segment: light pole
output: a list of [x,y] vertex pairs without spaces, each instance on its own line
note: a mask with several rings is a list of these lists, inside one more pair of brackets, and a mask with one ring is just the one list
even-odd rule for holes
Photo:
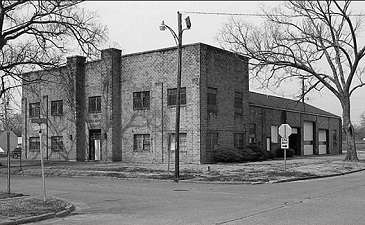
[[176,112],[175,135],[175,181],[178,182],[179,180],[179,143],[180,117],[180,113],[181,95],[180,97],[181,89],[181,81],[182,47],[182,35],[184,30],[190,29],[191,25],[189,17],[186,18],[186,24],[187,28],[183,29],[182,28],[182,16],[180,12],[178,10],[177,14],[178,22],[178,34],[177,34],[167,25],[166,25],[163,20],[160,26],[159,25],[160,31],[166,31],[166,27],[172,34],[176,43],[178,51],[178,59],[177,82]]

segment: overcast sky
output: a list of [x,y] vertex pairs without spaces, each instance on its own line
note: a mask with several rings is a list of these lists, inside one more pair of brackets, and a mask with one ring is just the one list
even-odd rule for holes
[[[200,14],[191,12],[228,13],[236,13],[243,14],[260,13],[260,6],[263,5],[269,7],[277,6],[280,2],[263,1],[204,1],[200,2],[152,1],[85,1],[81,6],[88,10],[97,12],[100,17],[100,22],[108,27],[111,42],[108,47],[116,47],[122,49],[124,54],[134,53],[175,46],[174,39],[168,31],[164,32],[159,31],[159,26],[162,20],[173,29],[177,32],[177,11],[183,12],[183,19],[189,15],[192,26],[190,30],[184,31],[183,36],[183,44],[188,44],[200,42],[214,46],[219,47],[216,37],[224,23],[228,21],[231,16],[212,14]],[[342,116],[342,110],[338,101],[328,90],[323,90],[319,92],[309,94],[306,102],[340,116]],[[352,118],[353,122],[358,124],[360,121],[360,114],[365,112],[365,86],[353,94],[352,101]],[[298,87],[294,85],[289,85],[282,88],[276,92],[283,94],[286,98],[292,98],[294,93],[298,92]],[[250,91],[253,91],[275,95],[271,92],[263,90],[258,90],[254,85],[250,85]],[[356,8],[365,10],[365,2],[355,2]],[[259,17],[247,16],[242,17],[250,21],[258,21]]]

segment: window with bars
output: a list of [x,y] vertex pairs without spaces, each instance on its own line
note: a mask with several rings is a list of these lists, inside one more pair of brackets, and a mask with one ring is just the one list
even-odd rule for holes
[[[182,152],[187,151],[187,133],[180,133],[179,136],[179,152]],[[171,133],[170,136],[170,150],[174,151],[175,149],[175,133]]]
[[250,123],[249,126],[249,141],[250,145],[252,143],[257,143],[256,134],[257,136],[256,132],[257,132],[256,128],[256,124],[252,123]]
[[36,102],[38,103],[30,103],[29,106],[29,116],[32,117],[40,117],[40,102]]
[[234,147],[241,149],[244,147],[244,134],[242,133],[234,133]]
[[89,97],[89,113],[96,113],[101,112],[101,96],[92,96],[94,97]]
[[51,149],[52,151],[56,151],[58,152],[63,151],[63,137],[61,136],[52,136],[51,139]]
[[149,91],[145,91],[143,92],[134,92],[133,95],[133,109],[135,110],[146,109],[150,109],[150,93]]
[[[167,89],[167,94],[168,106],[176,106],[177,102],[177,89],[175,88],[173,89]],[[180,90],[180,104],[182,105],[186,105],[186,88],[184,87],[183,86]]]
[[150,134],[135,134],[134,137],[134,151],[149,151],[150,149]]
[[40,149],[40,141],[39,137],[30,137],[29,140],[29,147],[30,151],[38,151],[39,153]]
[[210,132],[212,133],[207,133],[207,141],[206,146],[208,150],[217,149],[218,147],[218,133],[214,132]]
[[241,92],[235,92],[234,97],[234,113],[238,115],[241,115],[243,112],[243,93]]
[[51,114],[52,116],[56,116],[63,115],[63,101],[61,100],[57,100],[59,101],[51,101]]
[[208,88],[207,99],[207,108],[208,112],[216,112],[218,110],[217,105],[217,89],[215,88]]

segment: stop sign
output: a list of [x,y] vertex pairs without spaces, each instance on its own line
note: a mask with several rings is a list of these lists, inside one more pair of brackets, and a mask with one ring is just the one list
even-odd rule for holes
[[[15,132],[9,131],[4,131],[0,136],[0,147],[5,151],[7,151],[8,145],[8,140],[9,140],[9,144],[10,148],[9,151],[15,149],[17,147],[18,141],[18,137],[13,133]],[[9,139],[8,138],[9,135]]]
[[282,124],[279,128],[279,135],[283,138],[287,138],[291,135],[292,131],[292,129],[289,124]]

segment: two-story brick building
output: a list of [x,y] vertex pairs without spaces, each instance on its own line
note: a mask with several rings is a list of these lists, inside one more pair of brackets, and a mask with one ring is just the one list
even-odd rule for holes
[[[176,99],[177,55],[176,48],[167,48],[153,51],[124,55],[117,49],[107,49],[102,51],[100,60],[86,62],[84,57],[78,56],[67,58],[67,64],[62,68],[55,70],[31,72],[23,76],[42,78],[43,82],[23,84],[22,109],[24,113],[23,140],[24,158],[37,158],[40,150],[39,127],[31,122],[31,118],[46,118],[48,123],[42,126],[42,147],[47,159],[58,160],[90,160],[163,163],[174,160],[174,138]],[[326,153],[340,153],[340,145],[329,144],[328,134],[333,134],[339,139],[341,118],[313,107],[307,106],[307,110],[272,106],[253,102],[261,95],[249,92],[249,83],[248,58],[205,44],[200,43],[183,46],[182,70],[180,148],[180,158],[183,163],[203,163],[214,162],[214,151],[220,147],[243,147],[250,142],[259,144],[270,151],[277,143],[275,128],[283,122],[293,123],[298,135],[295,146],[298,155],[323,153],[319,150],[319,144],[326,144]],[[317,138],[323,129],[326,133],[326,141]],[[313,137],[310,141],[306,136],[310,135],[307,127],[310,122],[312,126],[311,131]],[[312,144],[313,152],[306,150],[308,144]],[[278,116],[272,117],[267,117],[269,112]]]

